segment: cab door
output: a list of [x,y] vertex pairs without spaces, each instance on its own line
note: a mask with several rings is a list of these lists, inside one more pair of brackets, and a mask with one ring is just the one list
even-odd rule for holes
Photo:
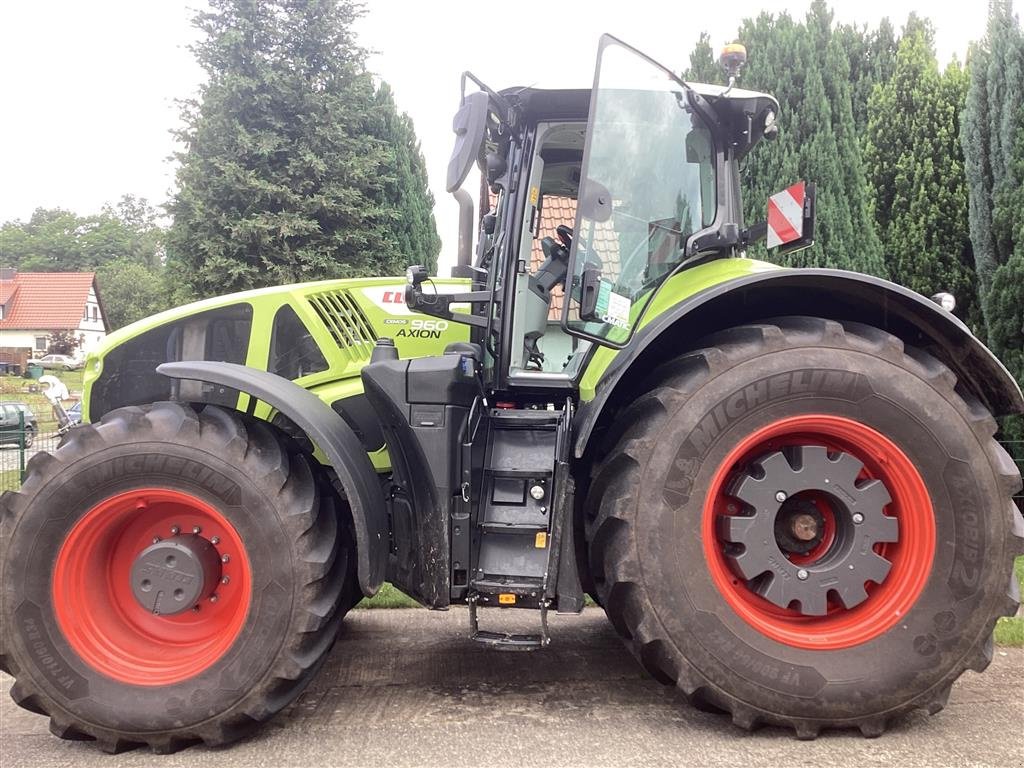
[[616,38],[606,35],[601,38],[590,108],[568,277],[571,287],[571,300],[564,303],[562,325],[568,333],[619,349],[628,342],[658,286],[684,262],[689,237],[713,225],[718,211],[716,172],[718,164],[708,110],[701,110],[700,98],[672,72]]

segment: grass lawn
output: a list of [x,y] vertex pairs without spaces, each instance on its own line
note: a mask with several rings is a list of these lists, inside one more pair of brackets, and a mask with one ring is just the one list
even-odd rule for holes
[[385,583],[374,597],[369,599],[364,598],[356,607],[369,609],[378,608],[401,608],[420,607],[419,604],[401,592],[389,583]]
[[[1024,617],[1019,616],[999,619],[995,628],[994,639],[996,644],[1011,647],[1024,647]],[[1024,557],[1018,557],[1015,563],[1015,572],[1023,594],[1024,592]]]

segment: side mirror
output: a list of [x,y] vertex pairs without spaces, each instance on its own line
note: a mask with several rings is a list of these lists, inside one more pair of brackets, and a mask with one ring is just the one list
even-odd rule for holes
[[487,119],[489,110],[489,95],[482,91],[477,91],[465,97],[462,105],[453,119],[453,131],[456,135],[456,141],[448,166],[446,182],[446,189],[450,193],[461,187],[473,165],[479,156],[485,136]]

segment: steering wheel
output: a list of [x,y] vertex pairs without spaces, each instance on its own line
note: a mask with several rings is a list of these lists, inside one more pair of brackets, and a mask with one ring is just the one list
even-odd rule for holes
[[[583,261],[586,266],[590,268],[603,269],[603,261],[592,250],[587,247],[587,242],[581,239],[579,243],[579,250],[583,257]],[[565,225],[558,225],[556,228],[556,235],[565,247],[567,254],[571,252],[572,244],[574,236],[574,229]]]
[[558,225],[556,228],[556,234],[566,248],[567,249],[571,250],[573,235],[573,229],[565,225]]

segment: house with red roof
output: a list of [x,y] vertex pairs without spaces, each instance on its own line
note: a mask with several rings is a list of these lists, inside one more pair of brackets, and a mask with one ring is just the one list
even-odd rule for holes
[[29,273],[3,267],[0,271],[0,355],[5,361],[23,363],[30,357],[46,353],[53,335],[58,332],[72,332],[80,345],[75,356],[83,356],[97,346],[106,336],[107,326],[94,272],[59,272]]

